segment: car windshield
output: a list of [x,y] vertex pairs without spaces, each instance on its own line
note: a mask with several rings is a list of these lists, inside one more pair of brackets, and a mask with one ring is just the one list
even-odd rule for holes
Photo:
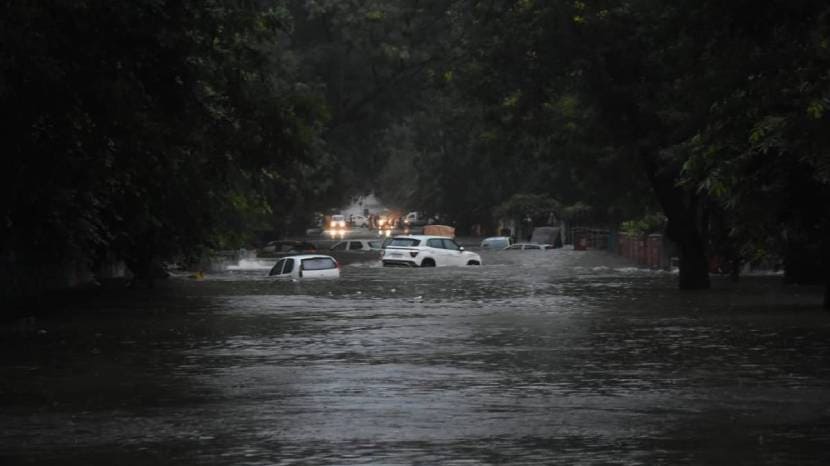
[[420,240],[412,238],[394,238],[388,246],[407,247],[412,247],[420,245]]
[[303,270],[321,270],[332,269],[336,268],[336,263],[330,258],[326,258],[322,257],[318,258],[303,259],[302,262]]
[[281,274],[285,261],[285,259],[280,259],[275,265],[269,272],[269,276],[277,275]]

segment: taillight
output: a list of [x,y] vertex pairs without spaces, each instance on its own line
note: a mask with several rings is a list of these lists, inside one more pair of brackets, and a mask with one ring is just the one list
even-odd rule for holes
[[409,253],[412,258],[416,257],[417,256],[419,252],[417,251],[410,251]]
[[341,265],[339,261],[335,261],[336,263],[336,268],[339,269],[341,268]]

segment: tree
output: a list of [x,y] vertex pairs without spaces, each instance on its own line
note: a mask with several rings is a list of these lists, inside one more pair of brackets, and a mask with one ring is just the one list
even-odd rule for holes
[[[9,144],[2,177],[4,191],[2,247],[5,266],[20,269],[70,258],[92,262],[111,252],[127,260],[138,275],[149,275],[159,258],[227,245],[238,222],[228,220],[232,213],[244,218],[295,203],[303,195],[302,180],[325,168],[325,157],[317,143],[319,123],[324,117],[318,96],[297,84],[285,44],[291,17],[279,3],[266,7],[259,2],[174,2],[141,0],[100,3],[57,2],[47,5],[13,1],[0,6],[0,27],[4,49],[0,61],[0,104],[14,115],[1,130]],[[269,202],[274,192],[284,197],[280,203]]]

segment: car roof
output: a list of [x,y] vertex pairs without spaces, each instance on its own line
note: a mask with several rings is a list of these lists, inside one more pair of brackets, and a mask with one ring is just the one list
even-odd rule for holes
[[538,246],[550,246],[550,244],[546,243],[515,243],[511,245],[511,247],[516,246],[525,246],[529,245]]
[[430,235],[404,235],[402,236],[395,236],[391,239],[414,239],[419,240],[434,239],[438,238],[439,239],[454,239],[448,236]]
[[307,254],[305,255],[299,255],[287,256],[279,258],[279,260],[288,259],[302,260],[306,259],[317,258],[326,258],[334,260],[334,258],[330,256],[326,255],[316,254]]
[[492,240],[506,240],[510,239],[510,237],[504,236],[497,236],[495,237],[488,237],[483,239],[483,241]]

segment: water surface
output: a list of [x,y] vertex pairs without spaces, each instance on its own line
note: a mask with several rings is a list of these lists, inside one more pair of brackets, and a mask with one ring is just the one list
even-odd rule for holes
[[3,329],[0,358],[0,461],[8,464],[829,464],[830,456],[830,316],[818,309],[820,291],[809,288],[783,288],[778,277],[747,277],[737,286],[716,279],[713,291],[679,292],[674,274],[636,269],[623,260],[599,252],[555,251],[485,253],[483,267],[390,270],[369,262],[345,266],[340,281],[276,281],[265,277],[269,263],[250,262],[200,281],[177,277],[156,289],[104,294],[87,305],[56,309],[22,329]]

